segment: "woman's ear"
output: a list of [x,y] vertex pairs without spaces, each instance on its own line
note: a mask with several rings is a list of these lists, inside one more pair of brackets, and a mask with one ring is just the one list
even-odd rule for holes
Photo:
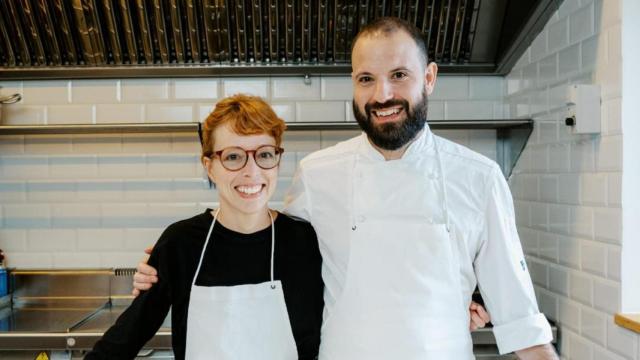
[[212,159],[208,157],[204,156],[202,156],[201,161],[203,168],[204,172],[203,176],[207,178],[209,182],[210,188],[212,187],[215,189],[214,175],[213,174]]

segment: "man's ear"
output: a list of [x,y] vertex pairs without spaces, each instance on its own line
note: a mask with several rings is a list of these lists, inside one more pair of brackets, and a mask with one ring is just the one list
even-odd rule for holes
[[425,90],[427,94],[427,95],[431,95],[435,87],[438,69],[437,65],[435,62],[431,62],[426,66],[425,71]]

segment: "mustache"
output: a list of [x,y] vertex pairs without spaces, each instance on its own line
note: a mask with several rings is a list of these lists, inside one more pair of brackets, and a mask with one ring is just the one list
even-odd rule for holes
[[365,113],[370,114],[372,110],[377,110],[399,105],[403,107],[405,110],[409,109],[409,105],[408,101],[401,99],[392,99],[382,103],[375,102],[373,103],[367,103],[365,106]]

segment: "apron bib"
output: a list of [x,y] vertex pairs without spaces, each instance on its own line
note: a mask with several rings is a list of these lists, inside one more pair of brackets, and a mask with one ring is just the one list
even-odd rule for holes
[[211,287],[195,285],[206,249],[219,211],[215,215],[209,230],[192,283],[187,317],[186,360],[254,360],[258,359],[273,360],[292,360],[299,359],[291,328],[281,283],[274,280],[274,258],[275,242],[273,218],[270,211],[272,234],[270,281],[258,284],[251,284],[232,286],[217,286]]
[[[352,232],[348,267],[345,285],[331,312],[323,325],[320,352],[320,360],[391,359],[416,360],[458,360],[473,359],[471,338],[469,328],[468,304],[464,305],[460,282],[459,261],[456,250],[455,235],[450,230],[441,165],[441,194],[403,185],[416,180],[416,176],[425,178],[424,174],[412,170],[407,172],[407,165],[400,162],[371,163],[357,160],[353,178],[355,225]],[[393,199],[441,199],[445,223],[430,222],[416,201],[375,203],[386,196],[365,197],[390,187],[394,189]],[[403,206],[402,210],[394,211],[396,206]],[[397,216],[408,213],[414,216]]]

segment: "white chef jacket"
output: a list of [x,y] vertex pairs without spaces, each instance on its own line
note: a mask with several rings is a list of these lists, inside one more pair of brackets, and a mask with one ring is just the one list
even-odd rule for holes
[[[434,144],[437,137],[444,174],[450,223],[457,236],[457,248],[460,261],[460,278],[463,298],[468,304],[477,283],[492,320],[494,333],[500,353],[506,353],[550,342],[552,338],[550,326],[544,315],[539,312],[533,288],[524,258],[516,228],[511,193],[499,167],[495,162],[467,148],[436,136],[427,127],[408,148],[402,158],[398,160],[419,168],[425,176],[409,183],[390,183],[378,193],[366,196],[390,197],[396,187],[432,187],[441,193],[440,175]],[[354,213],[352,187],[355,161],[360,158],[382,162],[387,161],[369,142],[364,134],[308,155],[301,162],[285,200],[285,211],[310,222],[316,230],[323,259],[322,274],[325,285],[324,299],[325,303],[324,320],[332,313],[336,300],[342,292],[347,275],[352,227],[368,220],[363,215]],[[383,213],[393,210],[398,215],[423,218],[429,222],[443,223],[442,199],[414,198],[389,200],[394,202],[417,201],[424,210],[422,214],[402,214],[402,205],[378,210]],[[371,286],[377,286],[373,280]]]

